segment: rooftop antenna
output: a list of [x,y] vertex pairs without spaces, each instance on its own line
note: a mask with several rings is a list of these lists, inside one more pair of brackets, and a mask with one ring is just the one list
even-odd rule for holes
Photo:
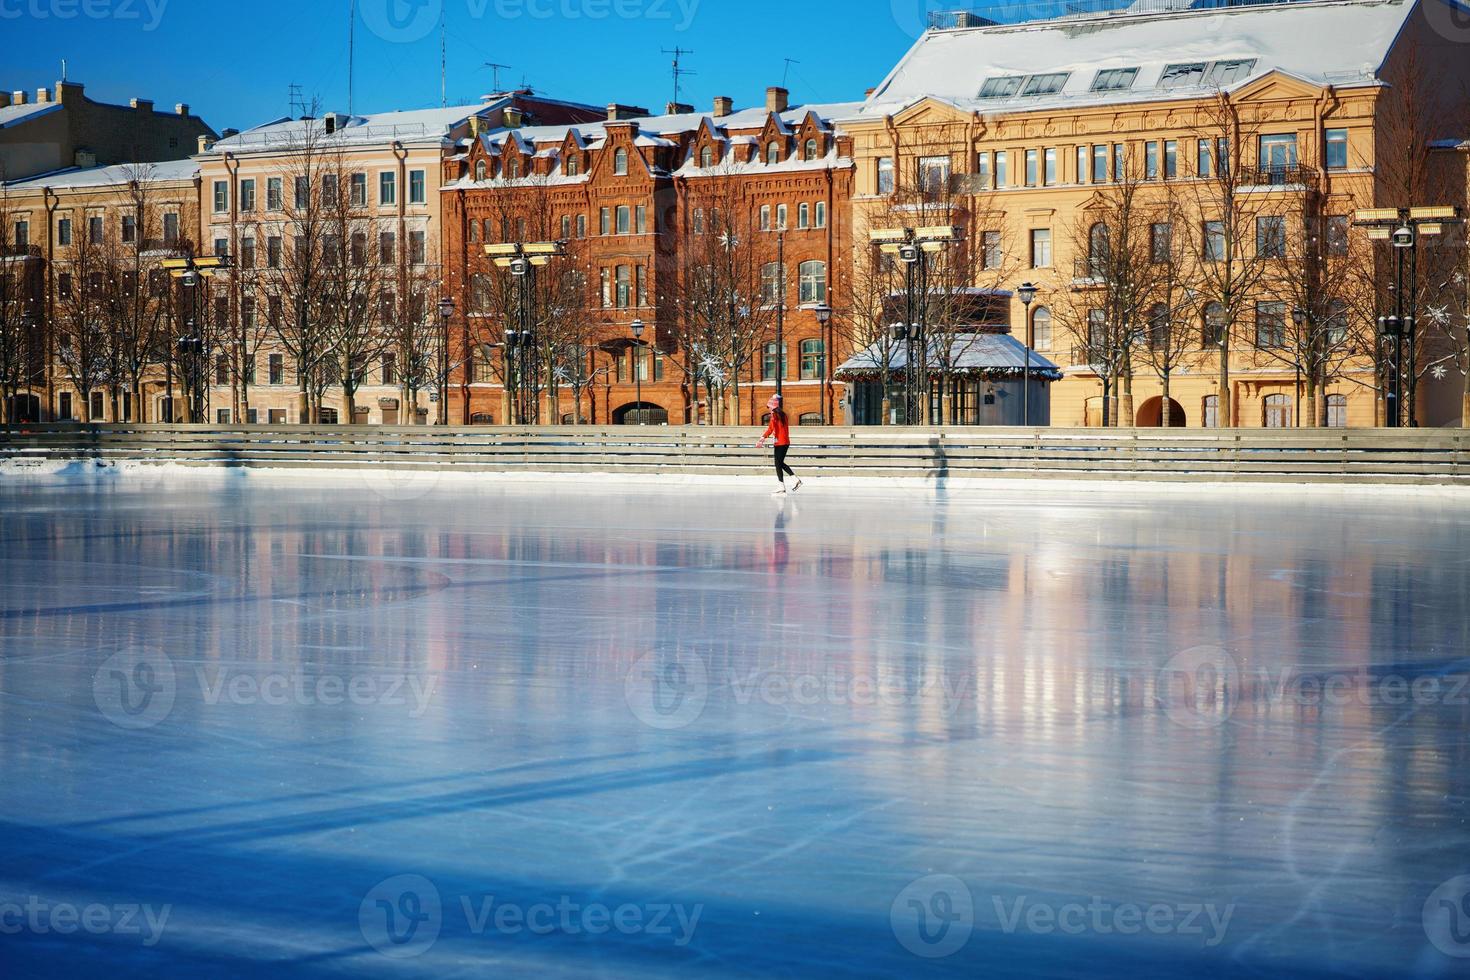
[[290,83],[288,87],[288,111],[293,117],[297,115],[306,116],[307,110],[301,86],[296,83]]
[[788,58],[784,58],[785,66],[783,73],[782,88],[788,87],[788,79],[792,64],[801,64],[799,60]]
[[680,95],[681,81],[682,76],[697,74],[692,70],[680,68],[680,60],[682,56],[696,53],[692,50],[686,49],[677,46],[673,49],[662,49],[662,53],[673,55],[672,66],[673,90],[673,101],[678,104]]
[[441,64],[441,107],[447,107],[447,51],[445,10],[441,4],[440,17]]
[[62,58],[61,61],[61,82],[67,82],[67,64],[66,59]]
[[351,0],[349,18],[349,30],[348,113],[349,117],[354,114],[354,76],[355,40],[356,0]]
[[514,66],[492,62],[482,63],[482,68],[487,68],[491,70],[493,74],[492,87],[493,92],[498,93],[501,91],[500,80],[500,74],[501,70],[508,70]]

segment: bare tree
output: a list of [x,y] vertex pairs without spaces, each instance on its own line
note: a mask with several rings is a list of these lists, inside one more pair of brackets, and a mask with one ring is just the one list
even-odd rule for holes
[[0,171],[0,419],[8,424],[14,422],[20,390],[35,379],[41,354],[37,282],[39,264],[28,261],[35,254],[28,242],[13,241],[8,237],[17,224],[15,211]]
[[1149,268],[1140,278],[1148,293],[1141,343],[1137,347],[1137,359],[1158,377],[1161,385],[1160,427],[1173,426],[1172,378],[1179,369],[1189,363],[1197,353],[1201,335],[1196,325],[1201,315],[1193,276],[1194,270],[1187,249],[1175,234],[1181,215],[1176,195],[1170,191],[1149,210],[1148,251]]

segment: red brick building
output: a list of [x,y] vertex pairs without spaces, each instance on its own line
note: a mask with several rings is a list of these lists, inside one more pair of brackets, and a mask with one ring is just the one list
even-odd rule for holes
[[[442,179],[443,255],[447,292],[454,300],[450,418],[465,423],[501,424],[516,419],[511,397],[519,386],[539,421],[758,424],[778,380],[794,423],[841,422],[841,392],[830,373],[843,356],[818,313],[835,302],[851,259],[852,145],[831,120],[854,108],[851,104],[790,106],[785,89],[772,88],[764,106],[736,111],[728,98],[717,99],[709,114],[671,103],[665,116],[614,104],[600,123],[493,130],[463,140],[445,157]],[[529,309],[533,354],[519,383],[507,369],[506,330],[520,327],[523,300],[513,276],[485,256],[485,244],[563,242],[564,254],[539,268]]]

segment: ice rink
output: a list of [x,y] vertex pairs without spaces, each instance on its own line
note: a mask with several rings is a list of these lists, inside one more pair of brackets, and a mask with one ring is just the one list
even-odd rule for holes
[[1470,976],[1470,496],[1431,492],[1077,488],[1041,482],[954,490],[812,486],[782,502],[755,485],[465,480],[408,474],[327,476],[84,472],[0,476],[0,976],[666,976]]

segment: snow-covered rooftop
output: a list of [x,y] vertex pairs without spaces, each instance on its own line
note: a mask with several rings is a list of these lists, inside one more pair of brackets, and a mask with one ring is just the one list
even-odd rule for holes
[[335,133],[325,135],[323,118],[307,119],[280,118],[215,142],[213,152],[233,151],[240,152],[275,149],[301,144],[310,128],[314,129],[321,144],[334,146],[384,143],[396,140],[409,141],[442,139],[472,116],[495,110],[511,100],[503,99],[497,101],[468,105],[386,112],[363,115],[336,114]]
[[0,130],[52,112],[59,111],[62,107],[62,103],[50,102],[48,103],[30,103],[0,107]]
[[1374,81],[1394,40],[1418,0],[1303,0],[1299,2],[1206,9],[1127,11],[1025,23],[929,31],[923,35],[867,101],[857,117],[893,112],[931,95],[968,110],[1014,112],[1099,103],[1133,102],[1188,97],[1216,88],[1229,90],[1276,69],[1315,83],[1339,85]]
[[144,182],[190,181],[199,171],[198,163],[190,158],[170,161],[132,164],[123,164],[86,168],[69,168],[7,183],[7,187],[21,189],[48,187],[56,189],[121,186],[133,180]]
[[[709,113],[688,113],[647,116],[617,121],[621,123],[636,122],[641,135],[655,136],[695,131],[706,118],[717,129],[731,130],[758,129],[765,124],[768,113],[764,107],[751,107],[723,116],[714,116]],[[561,141],[569,130],[576,130],[581,140],[590,141],[605,138],[607,123],[599,122],[523,127],[516,131],[524,138],[537,143]],[[778,114],[783,126],[795,128],[812,112],[824,123],[841,116],[850,115],[862,106],[861,101],[793,106]]]
[[[1029,352],[1023,343],[1008,333],[959,333],[949,338],[950,350],[949,364],[958,371],[991,374],[1019,373],[1028,363],[1035,377],[1058,380],[1062,373],[1053,362],[1033,350]],[[890,345],[886,352],[883,344],[874,344],[845,361],[835,372],[837,377],[860,377],[880,370],[886,353],[890,370],[903,370],[907,365],[907,352],[904,345]],[[930,366],[940,366],[938,341],[933,341],[929,354]]]

